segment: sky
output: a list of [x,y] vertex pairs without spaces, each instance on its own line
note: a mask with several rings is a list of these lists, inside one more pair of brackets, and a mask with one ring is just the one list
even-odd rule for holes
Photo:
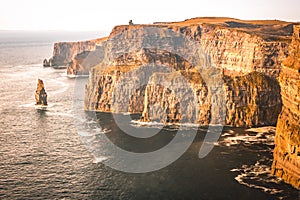
[[0,10],[0,30],[56,30],[79,31],[109,31],[116,25],[127,24],[130,19],[135,23],[145,24],[160,21],[181,21],[189,18],[205,16],[209,16],[230,17],[242,19],[276,19],[290,21],[300,21],[300,0],[253,0],[249,1],[241,0],[183,0],[179,1],[153,0],[148,1],[134,0],[83,0],[79,1],[71,0],[0,0],[1,5]]

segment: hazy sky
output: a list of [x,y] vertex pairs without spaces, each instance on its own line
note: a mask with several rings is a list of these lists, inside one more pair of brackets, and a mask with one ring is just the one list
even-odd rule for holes
[[151,23],[155,21],[179,21],[194,17],[203,16],[225,16],[243,19],[277,19],[293,21],[300,21],[300,0],[251,0],[247,1],[241,0],[183,0],[179,1],[153,0],[148,1],[126,0],[104,0],[80,0],[82,1],[69,0],[0,0],[1,4],[0,11],[0,30],[7,29],[12,30],[100,30],[109,31],[114,25],[121,24],[127,24],[130,18],[136,23]]

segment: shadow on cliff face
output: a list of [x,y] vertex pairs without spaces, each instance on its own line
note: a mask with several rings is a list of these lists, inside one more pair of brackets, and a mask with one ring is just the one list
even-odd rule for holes
[[282,103],[279,84],[277,80],[261,73],[256,72],[252,72],[244,76],[230,77],[226,76],[224,77],[225,81],[227,97],[227,105],[226,124],[232,126],[241,127],[250,126],[248,127],[257,126],[272,125],[276,125],[278,116],[280,114],[282,107]]
[[[142,121],[159,121],[163,123],[181,122],[185,119],[184,123],[196,123],[204,126],[213,123],[210,116],[217,115],[226,117],[226,125],[240,127],[248,127],[270,125],[275,125],[281,108],[280,88],[276,80],[268,77],[268,73],[252,72],[245,75],[244,66],[240,66],[243,70],[236,77],[224,76],[224,67],[213,63],[213,59],[218,52],[205,51],[202,44],[185,34],[179,34],[176,30],[154,27],[134,27],[129,26],[113,34],[103,43],[105,55],[102,62],[91,70],[89,82],[86,88],[85,109],[102,112],[133,113],[142,113]],[[175,97],[175,91],[182,91],[184,102],[191,102],[187,98],[195,96],[198,103],[193,104],[189,103],[191,109],[185,108],[188,112],[187,116],[183,116],[183,107]],[[221,89],[225,88],[226,94],[225,99],[215,98],[220,102],[212,102],[213,89],[208,87],[216,82]],[[188,92],[183,90],[190,85],[193,91],[190,95],[183,95]],[[188,79],[189,85],[177,80],[181,77]],[[150,71],[144,67],[152,64],[156,66]],[[163,66],[169,66],[168,72],[158,69]],[[165,87],[160,87],[167,82],[171,82]],[[214,76],[221,80],[212,80]],[[167,91],[173,87],[174,91]],[[273,67],[274,62],[269,61]],[[225,112],[219,111],[226,108]],[[212,74],[209,70],[214,69]],[[191,120],[189,116],[194,116]],[[197,31],[202,32],[201,28]]]
[[[105,66],[104,69],[97,67],[92,70],[101,72],[101,75],[92,77],[95,93],[90,94],[88,89],[85,104],[86,108],[102,112],[135,113],[142,114],[142,121],[155,121],[165,123],[196,123],[202,125],[208,125],[211,121],[211,112],[212,103],[209,96],[207,85],[200,74],[191,63],[178,55],[171,52],[154,49],[143,49],[138,52],[131,52],[119,55],[116,59],[112,61],[112,66]],[[278,81],[274,78],[259,72],[252,72],[245,75],[239,76],[230,76],[222,75],[223,79],[226,96],[226,125],[238,127],[250,127],[270,125],[276,125],[278,116],[281,111],[282,105],[280,91],[280,87]],[[183,107],[178,100],[174,92],[181,90],[187,92],[187,86],[183,81],[179,81],[180,77],[185,78],[189,83],[192,89],[191,95],[195,95],[198,102],[196,106],[200,109],[192,116],[197,116],[197,121],[192,117],[182,115]],[[184,101],[188,102],[189,95],[183,95]],[[162,87],[166,81],[170,83],[168,87]],[[177,89],[169,91],[172,87]]]

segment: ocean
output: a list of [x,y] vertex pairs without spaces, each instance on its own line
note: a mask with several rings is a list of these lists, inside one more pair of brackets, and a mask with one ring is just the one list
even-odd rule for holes
[[[88,78],[68,79],[64,69],[43,68],[42,63],[43,59],[51,57],[54,41],[73,41],[89,39],[104,35],[104,33],[90,32],[79,33],[67,32],[44,32],[0,31],[0,174],[0,199],[229,199],[299,199],[299,191],[269,173],[272,162],[272,151],[274,147],[275,127],[264,127],[252,129],[235,128],[225,127],[219,140],[215,143],[212,151],[205,157],[200,159],[198,154],[206,133],[206,127],[187,126],[183,127],[170,127],[155,123],[143,124],[136,124],[131,121],[122,125],[142,132],[150,130],[160,132],[153,137],[145,139],[128,137],[115,121],[115,116],[108,113],[96,113],[96,119],[91,117],[94,113],[83,112],[83,97],[79,98],[75,95],[86,82]],[[182,156],[174,162],[163,168],[155,171],[144,173],[131,173],[119,171],[111,168],[102,161],[110,158],[98,156],[104,151],[108,152],[103,138],[107,137],[115,144],[128,151],[145,152],[161,148],[172,140],[179,130],[187,138],[192,131],[198,131],[192,144]],[[48,111],[39,111],[34,108],[35,101],[34,97],[38,78],[43,79],[48,97]],[[139,115],[131,115],[131,119],[138,119]],[[76,115],[77,110],[81,115]]]

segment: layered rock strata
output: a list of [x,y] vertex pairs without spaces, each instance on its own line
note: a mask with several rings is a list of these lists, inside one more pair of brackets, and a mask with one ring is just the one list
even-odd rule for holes
[[[253,71],[257,71],[276,78],[280,71],[282,61],[287,55],[287,47],[290,42],[291,35],[293,31],[293,23],[278,21],[245,21],[228,18],[195,18],[183,22],[165,23],[158,23],[151,25],[144,25],[116,26],[112,31],[109,37],[110,38],[126,32],[130,33],[127,39],[133,39],[143,35],[143,33],[137,33],[148,27],[166,28],[182,34],[187,37],[200,43],[203,49],[210,55],[214,64],[223,69],[225,74],[230,75],[244,75]],[[109,38],[100,39],[76,43],[56,43],[54,46],[53,58],[48,61],[52,65],[68,65],[68,73],[71,74],[81,73],[85,74],[90,67],[90,63],[94,63],[94,61],[83,61],[83,59],[90,59],[85,57],[87,53],[96,49],[95,44],[98,45]],[[108,47],[107,51],[109,52],[111,47]],[[138,42],[136,39],[134,42]]]
[[[150,25],[118,26],[113,29],[105,45],[105,55],[103,61],[92,70],[86,94],[85,105],[86,109],[109,112],[133,112],[142,113],[144,121],[155,120],[166,122],[176,122],[187,118],[180,116],[180,107],[169,93],[164,91],[163,86],[157,87],[163,79],[156,79],[160,76],[169,79],[174,75],[164,74],[160,71],[152,71],[150,76],[143,76],[144,86],[132,91],[128,88],[139,84],[133,84],[132,81],[141,78],[133,71],[137,71],[149,63],[164,64],[168,63],[176,75],[177,71],[185,71],[188,79],[191,70],[203,65],[207,64],[218,69],[224,83],[224,89],[226,93],[226,104],[227,112],[225,116],[227,125],[240,126],[275,125],[281,108],[281,102],[279,86],[275,79],[281,68],[280,64],[287,53],[287,46],[290,42],[290,23],[276,24],[276,22],[258,22],[258,25],[253,25],[248,22],[236,22],[232,19],[226,19],[224,23],[205,23],[199,22],[171,23],[165,23]],[[193,92],[200,100],[198,101],[199,113],[195,114],[197,120],[191,119],[186,122],[208,124],[211,116],[211,105],[209,95],[204,98],[205,90],[203,84],[196,84],[192,83]],[[200,50],[204,52],[207,60],[203,63],[197,63],[192,56]],[[271,37],[263,32],[271,29],[280,31]],[[162,101],[159,105],[162,109],[153,110],[154,102]],[[197,44],[191,48],[187,45],[185,39]],[[121,93],[114,90],[116,85],[121,88]],[[158,117],[163,116],[163,112],[170,112],[168,117]],[[124,101],[120,94],[124,94],[128,100]],[[116,105],[118,102],[118,108],[111,109]],[[180,84],[174,82],[173,85],[177,84],[179,88]],[[155,73],[162,73],[156,77]],[[172,101],[172,105],[167,102]]]
[[[201,19],[194,21],[193,20],[182,23],[164,23],[153,25],[148,27],[153,27],[170,29],[176,32],[183,34],[184,36],[200,43],[202,49],[210,55],[213,63],[224,70],[227,75],[243,75],[255,71],[260,72],[273,77],[278,77],[281,67],[281,62],[286,58],[288,48],[293,30],[291,23],[276,24],[275,22],[269,24],[267,22],[256,25],[251,24],[246,21],[237,23],[234,19],[228,19],[221,23],[203,23]],[[133,37],[137,38],[142,35],[138,30],[143,31],[143,27],[147,27],[146,25],[136,25],[134,26],[118,26],[113,29],[110,37],[116,36],[125,32],[132,33],[127,37],[131,38]]]
[[94,110],[108,112],[124,112],[139,113],[143,112],[145,88],[151,75],[157,72],[168,72],[174,70],[189,69],[192,65],[184,59],[177,55],[172,54],[172,53],[160,50],[156,50],[142,49],[141,51],[128,53],[122,55],[111,62],[111,66],[106,66],[104,67],[101,65],[92,69],[88,84],[86,89],[85,108],[89,110]]
[[51,60],[51,66],[64,66],[71,62],[73,58],[74,58],[79,54],[85,51],[93,51],[95,50],[97,45],[101,43],[103,40],[103,38],[99,38],[101,39],[96,39],[87,41],[77,42],[59,42],[54,44],[53,56],[52,57],[48,62],[49,64]]
[[91,68],[97,65],[103,60],[104,56],[104,49],[102,45],[100,45],[96,47],[95,51],[85,51],[78,54],[73,58],[71,62],[66,65],[67,69],[67,74],[70,75],[88,75]]
[[[117,67],[110,67],[99,77],[93,77],[94,81],[98,83],[96,87],[91,87],[91,82],[87,87],[85,103],[86,109],[107,112],[121,112],[142,113],[142,121],[157,121],[165,123],[197,123],[201,125],[208,125],[211,121],[211,107],[213,102],[208,94],[208,89],[200,74],[194,71],[178,71],[174,70],[164,72],[165,68],[156,67],[157,72],[153,73],[154,69],[148,70],[152,73],[145,73],[145,67],[137,68],[121,66]],[[257,72],[254,72],[244,76],[234,77],[223,77],[224,85],[223,85],[226,96],[226,103],[225,124],[238,127],[265,125],[275,125],[281,109],[280,89],[276,80]],[[194,96],[196,96],[197,102],[193,103]]]
[[272,173],[281,178],[286,182],[292,184],[295,188],[300,189],[300,26],[295,26],[294,31],[293,40],[289,49],[289,56],[283,63],[283,67],[279,79],[281,90],[281,94],[283,105],[282,110],[278,118],[278,123],[277,123],[275,140],[274,159],[272,167]]
[[[185,81],[177,81],[183,75],[178,73],[156,74],[150,78],[149,83],[146,88],[142,118],[145,121],[159,121],[165,123],[174,122],[193,123],[197,123],[201,125],[208,125],[211,121],[211,108],[213,103],[211,99],[204,81],[200,78],[198,73],[187,72],[184,75],[189,81],[191,85],[187,86]],[[254,72],[244,76],[232,77],[224,77],[223,83],[226,99],[226,115],[224,112],[225,124],[237,127],[243,127],[269,125],[275,125],[281,109],[280,92],[279,86],[274,79],[257,72]],[[197,105],[192,104],[184,101],[188,101],[195,95],[197,100]],[[188,115],[182,116],[183,108],[187,109]],[[170,81],[167,86],[163,87],[163,83],[169,79]],[[192,93],[187,92],[187,87],[192,87]],[[185,100],[178,101],[178,95],[182,94],[181,98]],[[197,106],[198,113],[194,110]],[[173,86],[173,90],[169,89]],[[177,90],[183,90],[183,92],[179,91]]]

